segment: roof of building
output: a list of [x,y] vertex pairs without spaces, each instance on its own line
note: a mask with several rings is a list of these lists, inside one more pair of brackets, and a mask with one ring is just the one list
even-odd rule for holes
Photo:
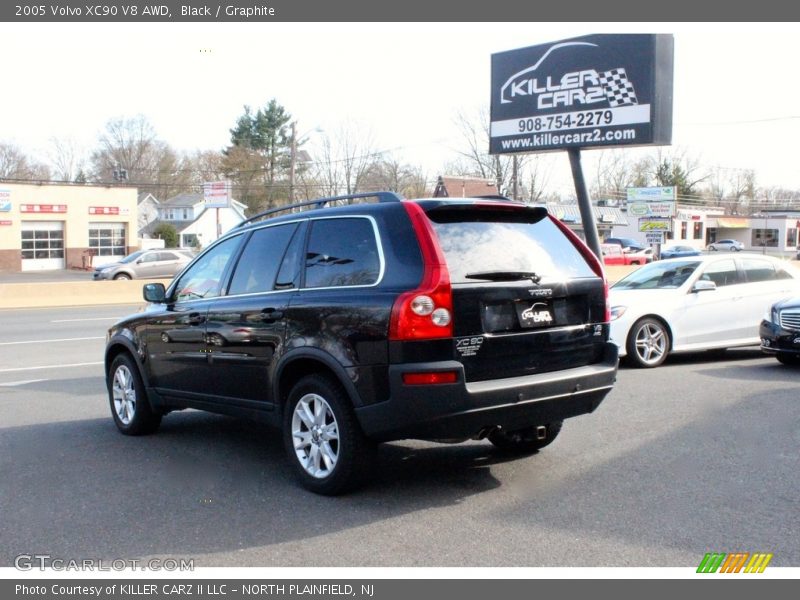
[[204,198],[202,194],[194,193],[183,193],[172,197],[160,203],[162,207],[193,207],[198,203],[203,201]]
[[[606,225],[628,225],[626,213],[619,208],[613,207],[593,206],[592,209],[595,216],[596,222]],[[565,223],[581,223],[582,221],[578,204],[571,205],[567,204],[548,203],[546,206],[548,212]]]
[[439,176],[433,195],[435,197],[474,197],[492,195],[499,195],[499,192],[494,181],[490,179],[460,176]]

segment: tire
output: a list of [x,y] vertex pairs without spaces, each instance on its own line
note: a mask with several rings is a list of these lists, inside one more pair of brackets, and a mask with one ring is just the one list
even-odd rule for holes
[[626,347],[628,361],[638,368],[652,368],[661,365],[669,354],[670,342],[668,330],[662,322],[653,318],[642,318],[631,327],[627,338]]
[[556,421],[549,424],[545,425],[545,435],[544,439],[538,439],[537,430],[537,426],[529,427],[514,431],[505,431],[501,429],[496,430],[489,434],[488,439],[495,447],[504,452],[519,454],[527,454],[532,453],[541,449],[553,442],[559,433],[562,427],[562,421]]
[[324,376],[316,374],[304,377],[292,388],[285,407],[283,429],[284,445],[290,462],[302,485],[312,492],[323,495],[338,495],[352,490],[363,484],[372,470],[376,452],[375,444],[365,437],[358,423],[349,398],[339,384]]
[[161,414],[153,411],[150,405],[141,376],[137,367],[130,355],[124,353],[117,356],[113,361],[107,377],[107,386],[111,411],[115,423],[120,432],[127,435],[143,435],[155,432],[159,427],[161,420]]
[[714,246],[709,246],[708,250],[714,252],[718,251],[716,247]]
[[800,356],[793,353],[781,352],[776,353],[776,358],[781,364],[789,366],[796,366],[800,365]]
[[118,273],[120,274],[116,274],[113,278],[115,280],[132,280],[131,276],[126,273]]

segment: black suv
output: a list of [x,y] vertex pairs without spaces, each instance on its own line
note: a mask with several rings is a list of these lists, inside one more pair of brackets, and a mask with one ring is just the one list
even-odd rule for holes
[[452,442],[486,438],[501,450],[532,453],[553,441],[564,419],[593,411],[612,388],[617,368],[617,348],[608,339],[607,287],[600,262],[570,230],[543,210],[501,198],[404,200],[390,192],[318,199],[256,215],[211,245],[181,272],[166,290],[160,282],[145,285],[146,309],[115,324],[109,331],[105,360],[110,406],[118,429],[128,435],[155,432],[164,414],[177,409],[192,408],[260,419],[281,427],[287,453],[302,483],[314,492],[333,495],[352,488],[367,476],[377,442],[411,438]]

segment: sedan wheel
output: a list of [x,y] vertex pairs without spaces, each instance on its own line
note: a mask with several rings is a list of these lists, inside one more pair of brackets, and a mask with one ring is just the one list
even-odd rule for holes
[[667,356],[670,344],[669,334],[664,324],[655,319],[646,318],[636,322],[629,332],[626,347],[628,356],[635,366],[643,368],[650,368],[658,366],[663,363]]

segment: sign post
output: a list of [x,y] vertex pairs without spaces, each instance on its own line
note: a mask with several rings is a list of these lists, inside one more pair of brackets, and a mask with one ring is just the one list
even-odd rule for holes
[[597,256],[601,256],[599,240],[581,164],[580,149],[641,145],[666,145],[671,143],[672,115],[673,37],[666,34],[635,34],[631,35],[594,35],[504,52],[492,55],[490,146],[490,154],[527,153],[567,149],[569,155],[578,202],[587,243]]

